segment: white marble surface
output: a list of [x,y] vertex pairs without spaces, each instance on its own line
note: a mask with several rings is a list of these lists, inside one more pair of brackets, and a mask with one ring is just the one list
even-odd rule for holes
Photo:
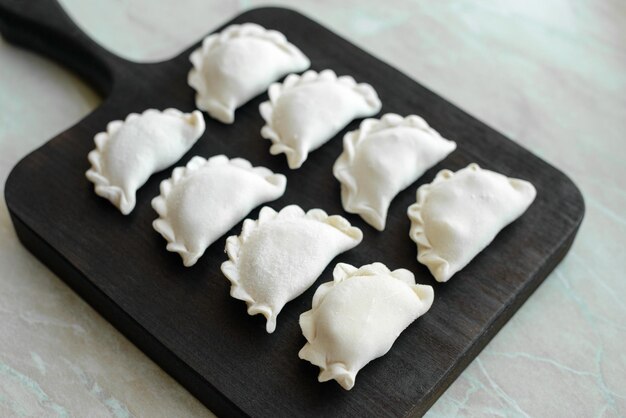
[[[564,0],[372,1],[349,0],[344,2],[307,0],[300,2],[279,2],[298,8],[500,130],[566,172],[579,184],[586,198],[587,215],[571,253],[427,414],[431,417],[468,416],[579,416],[612,417],[626,415],[626,187],[626,3],[620,0]],[[0,416],[147,416],[210,416],[210,412],[126,340],[18,243],[2,199],[0,205]],[[56,65],[0,40],[0,192],[11,167],[23,156],[69,126],[98,105],[99,98],[77,78]],[[63,0],[71,15],[98,41],[119,54],[135,60],[154,61],[170,57],[221,22],[258,2],[183,0],[156,3],[148,0],[101,1]]]

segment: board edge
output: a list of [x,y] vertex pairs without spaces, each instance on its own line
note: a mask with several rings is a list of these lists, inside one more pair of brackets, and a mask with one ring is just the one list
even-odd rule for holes
[[175,380],[186,390],[203,404],[213,413],[219,416],[245,417],[249,416],[211,383],[205,379],[151,334],[132,317],[116,304],[105,294],[95,286],[61,254],[53,248],[24,222],[18,216],[9,206],[7,201],[8,211],[17,236],[22,245],[48,268],[104,319],[108,322],[130,342],[167,374]]

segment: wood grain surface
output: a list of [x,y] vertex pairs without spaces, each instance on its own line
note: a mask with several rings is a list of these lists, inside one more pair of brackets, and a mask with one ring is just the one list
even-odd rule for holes
[[[297,12],[274,8],[253,9],[224,24],[254,22],[282,32],[311,59],[313,70],[329,68],[373,85],[383,102],[382,113],[419,114],[445,137],[457,142],[459,148],[402,193],[392,203],[385,232],[377,232],[358,217],[342,212],[338,183],[333,177],[331,167],[342,150],[342,135],[359,125],[356,120],[335,138],[311,155],[300,170],[288,170],[284,156],[269,155],[270,142],[259,135],[263,122],[257,107],[267,96],[261,95],[237,111],[235,125],[226,126],[208,117],[205,135],[177,165],[185,164],[193,155],[242,157],[288,176],[286,195],[269,205],[276,209],[295,203],[306,209],[318,207],[345,216],[364,231],[364,243],[333,261],[313,287],[282,310],[275,334],[266,335],[263,317],[248,317],[244,303],[229,297],[229,283],[220,272],[226,236],[239,233],[241,223],[212,245],[193,268],[184,268],[178,255],[165,251],[165,242],[150,226],[156,215],[150,205],[161,181],[170,175],[170,168],[153,176],[137,194],[137,206],[130,216],[123,216],[109,202],[95,195],[84,174],[89,167],[86,154],[94,147],[93,138],[110,121],[148,108],[194,110],[194,92],[186,83],[191,48],[169,61],[152,64],[134,64],[109,53],[83,34],[56,3],[46,0],[0,0],[0,31],[7,40],[43,53],[75,70],[104,96],[103,104],[83,120],[26,157],[13,169],[5,188],[6,201],[20,240],[37,256],[134,343],[218,415],[287,416],[417,416],[423,414],[546,277],[567,252],[582,220],[585,205],[576,186],[561,172],[419,84]],[[431,310],[403,332],[387,355],[370,363],[358,375],[355,388],[347,392],[334,382],[317,383],[318,369],[296,355],[305,342],[298,324],[299,315],[310,308],[312,295],[319,284],[331,280],[331,270],[338,260],[358,266],[379,260],[393,269],[403,267],[415,272],[417,282],[435,286],[435,301]],[[425,267],[417,262],[415,244],[410,240],[406,208],[415,201],[416,187],[432,180],[438,169],[459,169],[474,161],[482,167],[531,181],[539,191],[536,201],[522,217],[500,233],[492,244],[449,282],[437,285]],[[248,217],[256,218],[258,207]]]

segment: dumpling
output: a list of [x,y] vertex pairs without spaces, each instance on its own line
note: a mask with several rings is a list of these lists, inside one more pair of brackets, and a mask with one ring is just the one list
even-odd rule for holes
[[209,35],[203,40],[202,45],[191,54],[190,59],[193,66],[188,76],[188,84],[196,90],[196,106],[200,109],[207,111],[212,117],[224,123],[230,124],[234,122],[234,110],[266,90],[271,83],[290,73],[303,71],[310,67],[310,61],[300,50],[288,41],[282,33],[274,30],[267,30],[257,24],[246,23],[241,25],[236,24],[228,26],[222,32]]
[[427,266],[437,281],[446,282],[457,272],[463,268],[493,240],[500,230],[523,214],[533,201],[536,195],[536,190],[530,182],[518,179],[508,178],[501,174],[480,168],[477,164],[471,164],[455,173],[448,170],[440,171],[432,183],[423,185],[417,189],[417,202],[408,208],[408,215],[411,221],[410,237],[418,246],[418,261]]
[[379,112],[382,106],[376,92],[370,84],[358,83],[350,76],[338,76],[331,70],[325,70],[318,73],[311,70],[300,76],[293,74],[287,76],[283,83],[275,83],[270,86],[268,92],[270,100],[260,105],[260,112],[266,123],[260,134],[272,142],[270,152],[273,156],[285,152],[290,169],[298,169],[307,158],[309,152],[318,148],[338,133],[355,118],[371,116]]
[[140,114],[132,113],[128,115],[125,121],[118,120],[110,122],[107,126],[107,131],[96,134],[94,139],[96,148],[88,154],[88,159],[92,166],[86,173],[87,179],[95,184],[95,193],[109,200],[126,216],[135,208],[137,190],[144,185],[151,175],[166,168],[179,160],[195,143],[204,132],[205,124],[202,114],[198,111],[183,113],[175,109],[167,109],[162,112],[154,109],[149,109]]
[[212,243],[234,226],[254,208],[263,203],[277,199],[283,195],[286,187],[286,178],[281,174],[275,174],[265,167],[254,167],[246,160],[239,158],[229,159],[223,155],[217,155],[207,160],[199,156],[193,157],[185,167],[178,167],[173,170],[171,178],[163,181],[160,186],[160,195],[153,199],[152,206],[160,217],[153,222],[153,228],[167,240],[167,250],[181,255],[185,266],[193,266]]
[[230,260],[223,263],[221,269],[232,285],[230,293],[232,297],[247,302],[249,315],[263,314],[267,318],[266,329],[269,334],[276,329],[276,318],[286,303],[297,297],[311,286],[331,261],[337,255],[358,245],[362,239],[362,232],[340,216],[329,216],[321,209],[312,209],[305,213],[298,205],[290,205],[277,212],[269,207],[262,208],[257,221],[249,219],[244,221],[241,235],[229,237],[226,242],[226,251]]
[[357,268],[347,264],[338,263],[333,272],[334,281],[322,284],[313,295],[312,309],[300,315],[300,325],[307,342],[299,353],[299,357],[321,368],[318,379],[321,383],[334,378],[344,389],[349,390],[354,386],[356,375],[366,364],[388,352],[399,335],[415,320],[429,310],[434,299],[434,292],[432,286],[415,284],[414,276],[409,270],[401,269],[390,271],[384,264],[374,263]]
[[362,122],[359,129],[348,133],[344,137],[344,151],[337,160],[333,169],[334,176],[341,182],[341,195],[343,207],[347,212],[359,214],[365,221],[380,231],[385,229],[387,213],[391,202],[397,194],[413,183],[429,169],[442,160],[456,148],[456,143],[443,138],[420,117],[415,115],[404,117],[394,114],[386,114],[380,119],[367,119]]

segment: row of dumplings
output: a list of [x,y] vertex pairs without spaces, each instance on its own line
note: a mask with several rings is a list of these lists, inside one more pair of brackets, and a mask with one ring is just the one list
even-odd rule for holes
[[[469,262],[490,243],[499,231],[522,214],[533,201],[536,193],[531,183],[482,169],[475,163],[455,173],[443,169],[430,184],[423,185],[418,189],[416,203],[407,208],[411,224],[410,236],[418,245],[418,260],[428,266],[437,281],[446,281]],[[193,266],[210,245],[245,217],[253,208],[282,196],[286,188],[286,177],[263,167],[254,167],[245,159],[217,156],[207,159],[195,156],[185,166],[173,169],[171,178],[161,182],[160,195],[151,203],[159,215],[153,226],[168,242],[167,249],[180,254],[186,266]],[[389,205],[394,197],[454,149],[454,143],[442,138],[417,116],[402,117],[388,113],[381,120],[366,119],[358,130],[345,134],[344,151],[335,164],[334,174],[342,183],[341,195],[344,207],[348,212],[359,213],[367,222],[383,230]],[[204,119],[199,111],[186,114],[172,108],[161,112],[150,109],[141,114],[130,114],[125,121],[114,121],[108,124],[107,131],[95,135],[96,148],[87,156],[92,165],[85,175],[95,184],[95,193],[108,199],[124,214],[131,212],[136,202],[136,192],[153,174],[175,163],[190,149],[204,131]]]
[[[306,70],[310,61],[278,31],[268,31],[255,24],[232,25],[218,34],[210,35],[190,57],[193,64],[188,83],[197,90],[196,105],[221,122],[233,123],[235,109],[268,88],[269,101],[261,104],[260,111],[266,122],[260,133],[272,141],[271,154],[285,153],[290,169],[301,167],[309,152],[324,144],[354,119],[374,115],[382,106],[372,86],[356,83],[352,77],[338,77],[331,70],[288,75],[282,84],[268,84],[290,72]],[[307,343],[298,355],[321,368],[319,381],[335,379],[347,390],[353,386],[356,373],[370,361],[385,354],[403,329],[430,308],[434,296],[432,286],[416,285],[413,273],[403,269],[391,271],[380,262],[356,268],[339,262],[334,271],[334,281],[320,286],[313,297],[313,309],[301,315],[300,324]],[[227,260],[221,270],[231,283],[231,296],[246,302],[249,315],[262,314],[267,318],[266,332],[274,332],[277,316],[285,305],[308,289],[337,255],[360,244],[363,233],[339,215],[330,216],[320,209],[305,211],[293,204],[277,212],[267,206],[261,209],[258,220],[245,219],[240,235],[226,239]],[[418,245],[418,260],[427,266],[438,281],[446,281],[492,241],[500,230],[522,214],[535,198],[535,188],[529,183],[471,165],[457,172],[441,171],[432,183],[419,187],[416,202],[407,209],[411,222],[410,237]],[[158,215],[152,226],[167,240],[167,250],[180,254],[186,267],[194,265],[208,247],[256,207],[284,195],[286,178],[263,167],[253,167],[247,160],[219,155],[207,159],[198,156],[172,171],[171,178],[163,181],[152,205]],[[344,135],[344,150],[332,169],[341,186],[341,198],[345,211],[356,213],[378,230],[384,231],[388,208],[394,197],[457,148],[455,142],[444,139],[420,117],[386,114],[380,119],[365,119],[357,130]],[[136,203],[136,191],[154,174],[178,162],[206,130],[201,112],[183,113],[172,108],[162,112],[151,109],[108,124],[106,131],[95,135],[96,148],[88,155],[92,166],[85,175],[95,184],[95,192],[113,203],[124,214],[131,213]],[[355,347],[353,340],[364,342]]]
[[[234,113],[237,108],[267,90],[269,100],[260,105],[260,112],[266,123],[260,134],[273,142],[269,152],[274,155],[285,153],[290,169],[296,169],[302,166],[310,151],[317,149],[333,137],[353,119],[376,115],[381,110],[381,103],[375,90],[369,84],[356,82],[352,76],[337,76],[333,70],[309,71],[297,75],[310,67],[310,60],[280,32],[265,29],[257,24],[247,23],[240,25],[231,25],[219,33],[213,34],[204,39],[201,46],[191,54],[190,59],[193,66],[188,77],[188,84],[196,90],[196,106],[221,122],[229,124],[234,123]],[[286,75],[283,83],[272,83]]]

